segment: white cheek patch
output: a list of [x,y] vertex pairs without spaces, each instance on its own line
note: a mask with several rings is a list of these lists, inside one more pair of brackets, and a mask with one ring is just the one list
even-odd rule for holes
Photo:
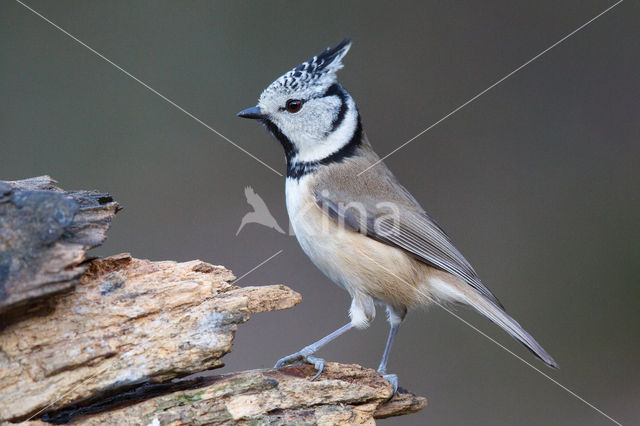
[[[333,109],[317,117],[315,124],[310,123],[308,128],[303,128],[293,134],[290,139],[297,148],[297,154],[294,159],[295,162],[308,162],[319,161],[331,155],[349,143],[357,128],[358,114],[352,99],[348,97],[347,102],[348,108],[343,121],[333,132],[327,133],[331,128],[331,125],[336,116],[340,106],[339,98],[335,97],[338,102]],[[311,122],[314,120],[307,120]]]
[[307,139],[314,140],[321,143],[328,135],[331,129],[333,120],[336,118],[342,105],[341,99],[336,96],[329,96],[320,98],[310,99],[304,103],[301,110],[297,113],[290,113],[284,118],[289,118],[293,126],[291,135],[305,135]]

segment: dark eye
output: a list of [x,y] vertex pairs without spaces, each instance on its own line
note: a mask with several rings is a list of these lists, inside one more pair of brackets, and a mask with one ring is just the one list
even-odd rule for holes
[[302,108],[303,102],[302,100],[292,99],[290,99],[286,101],[285,107],[287,111],[291,113],[295,113],[299,111]]

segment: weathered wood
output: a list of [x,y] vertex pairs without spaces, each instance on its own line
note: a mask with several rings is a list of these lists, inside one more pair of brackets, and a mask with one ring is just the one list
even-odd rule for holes
[[170,261],[156,262],[134,259],[125,254],[91,262],[75,289],[59,297],[51,313],[10,325],[0,332],[0,420],[24,419],[43,409],[54,409],[86,399],[94,399],[144,383],[166,381],[223,365],[219,358],[231,351],[231,345],[237,326],[247,320],[252,313],[292,307],[301,300],[300,295],[281,285],[239,288],[230,284],[235,278],[229,270],[199,261],[179,263]]
[[68,291],[76,285],[77,279],[87,268],[81,263],[86,260],[86,251],[102,243],[112,218],[119,209],[119,205],[108,194],[91,191],[76,191],[66,192],[55,186],[55,182],[48,175],[19,181],[0,181],[0,328],[10,322],[17,316],[23,315],[53,294]]
[[402,391],[391,399],[392,387],[374,370],[354,365],[327,363],[324,373],[315,381],[310,380],[316,373],[311,365],[292,366],[278,370],[256,370],[217,376],[190,378],[167,384],[142,386],[127,393],[85,407],[72,407],[45,416],[47,422],[64,423],[71,421],[85,425],[154,425],[255,424],[375,424],[374,419],[409,414],[420,410],[427,404],[425,399]]

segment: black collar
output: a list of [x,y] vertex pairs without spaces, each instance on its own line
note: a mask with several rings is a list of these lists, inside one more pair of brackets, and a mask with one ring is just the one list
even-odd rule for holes
[[328,165],[334,163],[339,163],[355,155],[357,149],[362,143],[362,127],[359,115],[358,116],[357,127],[350,141],[338,150],[326,157],[320,160],[301,162],[292,162],[293,157],[287,156],[287,178],[292,178],[297,180],[309,173],[314,172],[320,165]]

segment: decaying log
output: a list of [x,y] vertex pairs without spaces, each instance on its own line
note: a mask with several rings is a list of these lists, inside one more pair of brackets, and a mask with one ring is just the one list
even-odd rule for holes
[[15,316],[36,308],[39,302],[53,294],[67,291],[74,287],[77,279],[87,268],[81,264],[86,260],[86,250],[102,244],[112,218],[119,209],[119,205],[107,194],[90,191],[76,191],[66,192],[55,186],[55,182],[48,175],[19,181],[0,181],[0,328],[13,320]]
[[375,371],[355,365],[327,363],[325,370],[317,380],[311,381],[316,372],[311,365],[294,366],[276,370],[256,370],[217,376],[191,378],[169,384],[144,386],[126,393],[91,406],[73,407],[46,416],[49,422],[62,423],[72,420],[87,425],[123,425],[130,424],[153,425],[256,424],[374,424],[374,419],[413,413],[426,406],[426,399],[402,391],[391,399],[392,386]]
[[255,370],[216,376],[204,371],[224,366],[220,358],[229,353],[237,327],[255,313],[289,308],[302,301],[299,294],[282,285],[243,287],[233,286],[234,274],[225,268],[198,261],[183,262],[138,260],[125,253],[101,259],[88,260],[86,250],[101,244],[118,205],[108,194],[87,191],[63,192],[47,176],[14,182],[0,182],[0,321],[0,422],[99,424],[173,424],[222,424],[309,423],[330,424],[375,423],[374,419],[411,413],[424,408],[427,400],[402,391],[391,398],[392,388],[377,372],[356,365],[328,364],[319,379],[311,381],[316,371],[308,364],[273,370]]
[[180,263],[139,260],[123,254],[91,262],[79,285],[71,292],[61,295],[51,313],[12,324],[0,333],[2,356],[0,375],[3,402],[0,406],[0,420],[13,420],[28,417],[44,408],[55,409],[85,399],[91,399],[145,382],[161,382],[222,366],[221,357],[231,351],[231,344],[238,324],[245,322],[252,313],[292,307],[301,300],[300,295],[281,285],[239,288],[228,283],[236,278],[228,269],[198,261]]

